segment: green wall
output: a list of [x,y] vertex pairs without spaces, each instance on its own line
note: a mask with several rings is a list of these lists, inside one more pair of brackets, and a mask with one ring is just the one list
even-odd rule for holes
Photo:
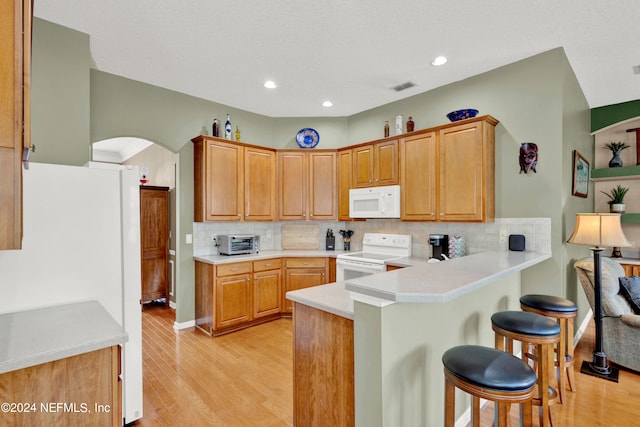
[[594,132],[601,129],[624,120],[640,116],[640,100],[636,100],[627,102],[605,106],[594,108],[591,112],[591,131]]
[[[243,141],[276,148],[295,148],[295,135],[302,127],[315,127],[321,135],[320,148],[333,148],[380,138],[384,121],[389,120],[393,124],[396,115],[413,116],[418,129],[445,123],[447,112],[462,108],[478,108],[481,114],[490,114],[501,121],[496,130],[496,214],[500,217],[550,217],[552,221],[552,241],[553,259],[525,271],[522,278],[523,291],[576,296],[570,260],[588,255],[588,249],[568,246],[564,243],[574,224],[575,212],[592,210],[592,193],[587,200],[571,196],[571,152],[576,148],[589,159],[593,153],[589,108],[562,49],[556,49],[453,84],[348,117],[310,118],[271,118],[91,69],[91,59],[86,35],[37,19],[34,25],[33,132],[38,151],[34,154],[33,161],[82,165],[90,158],[89,143],[118,136],[135,136],[151,140],[179,155],[177,183],[178,210],[177,239],[177,323],[187,322],[194,319],[192,246],[185,244],[185,235],[192,233],[193,189],[193,154],[190,139],[210,129],[212,118],[231,114],[232,122],[240,126]],[[518,150],[521,142],[535,142],[539,148],[538,173],[519,174]],[[59,118],[52,124],[51,115]]]

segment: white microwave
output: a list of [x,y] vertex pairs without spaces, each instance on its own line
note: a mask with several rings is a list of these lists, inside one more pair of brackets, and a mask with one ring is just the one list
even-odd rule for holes
[[354,218],[400,218],[400,185],[393,185],[391,186],[385,186],[349,189],[349,217]]

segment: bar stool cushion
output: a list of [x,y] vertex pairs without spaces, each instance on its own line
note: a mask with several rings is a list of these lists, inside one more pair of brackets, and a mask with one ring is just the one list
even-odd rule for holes
[[464,381],[480,387],[500,391],[511,391],[531,388],[536,382],[536,375],[532,368],[520,359],[508,353],[491,348],[474,345],[462,345],[447,350],[442,357],[443,364],[452,374]]
[[554,312],[565,313],[572,313],[577,312],[578,309],[575,303],[567,299],[555,296],[547,295],[530,294],[520,297],[520,303],[524,305],[535,309]]
[[502,311],[492,315],[491,320],[493,324],[502,329],[509,331],[533,336],[548,337],[560,334],[560,326],[556,321],[534,313],[521,311]]

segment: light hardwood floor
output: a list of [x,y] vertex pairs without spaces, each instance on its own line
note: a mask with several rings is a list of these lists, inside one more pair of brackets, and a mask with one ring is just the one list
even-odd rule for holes
[[[269,427],[292,426],[292,339],[290,319],[282,319],[230,334],[214,338],[209,337],[199,331],[183,331],[176,334],[173,329],[174,311],[164,306],[148,306],[143,310],[143,370],[144,416],[134,426],[180,426]],[[566,405],[554,405],[551,410],[554,426],[581,427],[619,427],[640,426],[640,374],[621,369],[619,382],[615,383],[578,373],[582,360],[590,360],[594,340],[592,324],[587,330],[576,349],[576,373],[577,393],[569,393]],[[483,411],[483,420],[491,419],[492,411],[488,404]]]

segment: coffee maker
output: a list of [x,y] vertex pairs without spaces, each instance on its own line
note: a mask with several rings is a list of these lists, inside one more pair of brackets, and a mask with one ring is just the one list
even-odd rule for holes
[[429,234],[429,243],[432,248],[432,253],[431,257],[441,261],[447,259],[448,253],[448,240],[449,236],[445,234]]

